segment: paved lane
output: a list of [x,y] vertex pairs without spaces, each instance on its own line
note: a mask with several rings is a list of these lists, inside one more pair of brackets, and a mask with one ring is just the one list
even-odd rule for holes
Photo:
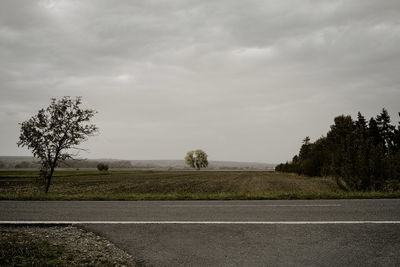
[[150,266],[342,266],[400,266],[400,225],[369,225],[356,225],[85,225],[85,229],[95,232],[107,238]]
[[77,221],[375,221],[400,221],[400,200],[300,200],[302,201],[293,200],[289,201],[138,201],[134,202],[128,201],[0,201],[0,221],[9,220],[39,220],[54,221],[58,220]]
[[[29,220],[62,221],[90,221],[99,223],[79,226],[104,236],[139,259],[149,266],[400,266],[400,200],[321,200],[317,201],[148,201],[139,202],[53,201],[48,202],[0,201],[0,221],[25,221]],[[114,222],[119,221],[141,222],[145,221],[160,222],[166,221],[193,222],[277,222],[277,224],[103,224],[102,221]],[[340,224],[292,224],[292,222],[338,222]],[[372,221],[376,223],[356,224],[350,222]],[[379,224],[380,221],[397,222],[392,224]],[[289,222],[285,225],[279,222]]]

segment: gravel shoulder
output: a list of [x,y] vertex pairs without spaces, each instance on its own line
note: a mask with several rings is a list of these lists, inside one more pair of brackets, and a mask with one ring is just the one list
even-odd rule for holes
[[140,266],[140,261],[135,260],[132,256],[117,247],[106,239],[95,234],[76,227],[70,226],[61,227],[59,226],[48,226],[44,227],[32,226],[0,226],[0,266],[102,266]]

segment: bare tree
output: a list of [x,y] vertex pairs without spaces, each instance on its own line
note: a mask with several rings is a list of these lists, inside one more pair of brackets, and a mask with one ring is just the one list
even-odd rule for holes
[[47,108],[39,110],[38,114],[26,121],[21,123],[19,142],[16,144],[20,147],[26,147],[31,150],[34,156],[40,160],[41,166],[41,175],[44,179],[44,191],[47,193],[51,184],[51,180],[55,169],[58,165],[60,161],[73,158],[78,153],[72,153],[70,149],[81,150],[77,146],[83,141],[87,140],[87,137],[95,134],[99,129],[93,124],[88,124],[90,120],[97,112],[90,109],[83,109],[81,106],[82,102],[80,97],[73,98],[66,96],[58,100],[56,99],[51,99],[51,103]]

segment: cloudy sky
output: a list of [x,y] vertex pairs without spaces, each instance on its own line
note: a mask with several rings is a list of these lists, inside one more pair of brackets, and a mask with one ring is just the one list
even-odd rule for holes
[[51,97],[82,96],[85,106],[99,110],[94,122],[100,127],[100,134],[81,145],[90,151],[82,157],[95,158],[145,159],[181,159],[190,149],[203,148],[213,160],[251,161],[277,163],[291,158],[298,150],[302,139],[308,135],[314,140],[327,132],[335,116],[342,114],[356,115],[359,110],[367,117],[375,116],[384,107],[388,109],[394,123],[399,121],[397,114],[400,110],[400,1],[396,0],[350,0],[236,1],[166,0],[162,1],[62,0],[1,0],[0,8],[0,155],[30,155],[29,151],[17,147],[19,123],[36,114],[39,109],[48,105]]

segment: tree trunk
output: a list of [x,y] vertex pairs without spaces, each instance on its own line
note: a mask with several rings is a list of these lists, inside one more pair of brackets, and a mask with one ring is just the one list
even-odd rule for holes
[[54,169],[54,167],[51,167],[51,169],[50,173],[46,178],[46,182],[45,193],[47,194],[49,190],[49,188],[51,184],[51,179],[53,175]]
[[47,176],[46,181],[45,193],[47,194],[48,193],[51,182],[51,176],[49,176],[51,175]]

